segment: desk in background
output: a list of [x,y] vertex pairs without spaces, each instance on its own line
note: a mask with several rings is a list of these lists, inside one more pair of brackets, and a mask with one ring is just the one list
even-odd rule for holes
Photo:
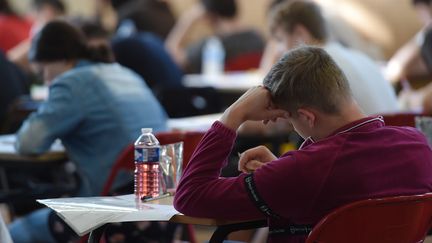
[[16,138],[14,134],[0,135],[0,202],[16,203],[25,202],[34,199],[60,196],[66,194],[73,193],[77,188],[77,178],[74,172],[69,169],[68,159],[65,150],[60,141],[56,141],[47,153],[37,156],[27,156],[18,154],[15,150],[14,146]]
[[168,120],[168,124],[167,125],[170,130],[191,131],[206,131],[210,128],[213,123],[221,117],[223,113],[215,113],[217,114],[212,114],[206,115],[196,116],[181,118],[172,118]]
[[219,97],[222,108],[224,109],[230,106],[234,102],[246,91],[250,88],[258,85],[262,85],[263,75],[257,72],[234,72],[216,76],[206,76],[199,74],[194,74],[184,75],[182,82],[185,87],[194,88],[200,88],[209,87],[215,89]]
[[257,72],[232,72],[234,73],[229,73],[218,76],[206,76],[199,74],[192,74],[184,75],[183,84],[187,87],[212,87],[221,92],[228,93],[243,93],[250,88],[262,84],[263,77],[264,76]]

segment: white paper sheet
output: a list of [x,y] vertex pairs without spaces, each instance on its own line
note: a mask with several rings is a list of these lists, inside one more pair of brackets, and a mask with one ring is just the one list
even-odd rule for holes
[[53,209],[77,234],[81,236],[98,227],[107,223],[120,222],[143,221],[166,221],[178,213],[172,205],[162,205],[146,203],[136,203],[134,194],[129,195],[109,197],[85,197],[65,198],[36,200],[39,202]]

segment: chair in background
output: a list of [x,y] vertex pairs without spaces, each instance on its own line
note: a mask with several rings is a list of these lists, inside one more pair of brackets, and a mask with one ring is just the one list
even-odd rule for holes
[[183,149],[183,169],[186,167],[196,147],[201,140],[205,133],[204,132],[192,131],[171,131],[167,132],[161,132],[156,134],[157,139],[159,140],[160,144],[167,144],[176,143],[182,141],[184,142]]
[[[189,132],[179,131],[171,131],[169,132],[162,132],[155,134],[161,144],[167,144],[174,143],[182,141],[184,142],[183,149],[183,167],[184,169],[190,159],[195,148],[197,146],[204,134],[203,132],[187,131]],[[124,149],[114,164],[109,175],[107,180],[104,185],[101,195],[105,196],[109,194],[115,179],[119,171],[123,170],[128,171],[132,171],[135,169],[134,160],[134,145],[130,144]]]
[[346,242],[355,243],[362,243],[366,242],[371,243],[403,243],[410,242],[415,243],[423,241],[428,231],[432,225],[432,193],[427,194],[408,196],[400,196],[376,199],[369,199],[348,204],[335,210],[323,218],[313,229],[307,238],[306,243],[342,243]]
[[415,118],[416,116],[420,116],[423,114],[419,113],[411,112],[407,112],[405,113],[392,113],[384,114],[382,115],[384,119],[386,125],[391,126],[406,126],[415,127]]
[[229,59],[225,61],[225,71],[245,71],[259,68],[260,63],[262,55],[262,52],[252,52],[248,53],[245,53]]

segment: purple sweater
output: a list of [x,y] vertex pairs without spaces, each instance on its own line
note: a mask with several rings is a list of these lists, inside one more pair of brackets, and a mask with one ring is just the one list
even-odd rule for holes
[[[269,162],[254,172],[252,176],[258,194],[273,213],[277,214],[281,218],[268,217],[269,227],[281,227],[293,224],[315,224],[330,211],[340,206],[357,200],[390,196],[420,194],[432,191],[432,152],[424,136],[414,128],[385,126],[381,118],[372,118],[368,117],[344,126],[328,137],[317,142],[307,139],[301,149],[286,153],[277,160]],[[255,219],[267,217],[254,204],[245,180],[248,175],[244,173],[234,178],[219,178],[220,170],[226,163],[237,134],[217,121],[206,134],[195,151],[185,171],[176,192],[174,205],[177,210],[187,215],[198,217],[207,217],[231,220]],[[305,236],[269,236],[269,242],[304,242]]]

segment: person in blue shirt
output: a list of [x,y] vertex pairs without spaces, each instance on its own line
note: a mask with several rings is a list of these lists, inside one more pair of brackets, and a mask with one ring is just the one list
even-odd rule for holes
[[164,45],[161,39],[149,32],[140,32],[125,36],[117,35],[112,41],[112,48],[117,62],[133,70],[143,77],[152,90],[156,93],[162,89],[171,88],[183,88],[182,81],[183,73],[165,49]]
[[[106,52],[97,51],[87,45],[85,37],[80,31],[64,21],[54,21],[47,24],[33,40],[28,59],[36,63],[49,87],[49,96],[39,109],[26,120],[18,132],[16,148],[19,153],[27,155],[41,154],[48,150],[55,139],[60,139],[65,147],[69,157],[76,165],[81,180],[78,196],[94,196],[99,194],[114,162],[123,149],[134,141],[140,133],[140,128],[147,127],[152,128],[156,132],[166,130],[167,115],[150,90],[140,76],[126,68],[112,62]],[[50,209],[40,209],[27,216],[14,221],[9,227],[14,242],[56,242],[50,229],[48,220],[50,213]],[[127,181],[117,182],[119,187]]]

